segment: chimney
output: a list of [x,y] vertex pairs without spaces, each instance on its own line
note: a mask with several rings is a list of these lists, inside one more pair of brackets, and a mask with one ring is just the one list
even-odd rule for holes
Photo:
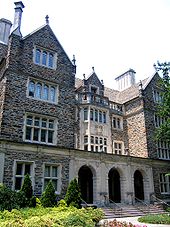
[[14,18],[14,22],[12,30],[12,33],[18,35],[18,36],[22,36],[20,29],[21,25],[21,21],[22,15],[23,10],[22,10],[24,7],[23,3],[20,1],[18,2],[13,3],[15,4],[15,11]]
[[133,69],[129,69],[128,71],[119,76],[115,78],[119,92],[120,91],[124,90],[130,87],[135,84],[135,73],[136,73]]
[[0,42],[5,43],[3,44],[7,44],[8,42],[9,37],[10,33],[10,30],[12,25],[11,21],[7,20],[8,19],[1,18],[0,21]]

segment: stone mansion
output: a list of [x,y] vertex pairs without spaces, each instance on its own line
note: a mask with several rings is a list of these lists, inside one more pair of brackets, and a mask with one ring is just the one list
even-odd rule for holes
[[96,74],[94,68],[88,78],[81,79],[76,78],[76,71],[75,58],[71,62],[62,46],[53,32],[46,16],[46,24],[24,37],[22,35],[20,30],[22,13],[24,6],[22,2],[15,2],[15,13],[13,26],[10,21],[4,18],[0,19],[0,181],[14,190],[20,190],[26,172],[30,175],[35,196],[40,196],[48,182],[52,179],[58,198],[64,198],[70,179],[77,178],[79,183],[83,199],[88,203],[94,203],[100,206],[105,202],[106,197],[115,202],[130,204],[137,200],[142,200],[148,203],[152,202],[153,195],[166,201],[170,201],[170,176],[165,176],[170,170],[170,145],[164,141],[155,142],[154,137],[155,128],[160,126],[163,120],[156,113],[157,106],[161,99],[161,89],[159,85],[160,75],[156,72],[139,83],[135,83],[135,71],[131,69],[116,78],[118,89],[111,89],[106,87]]

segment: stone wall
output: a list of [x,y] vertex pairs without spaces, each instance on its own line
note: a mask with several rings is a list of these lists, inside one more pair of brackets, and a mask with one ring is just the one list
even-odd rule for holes
[[3,78],[0,82],[0,132],[1,130],[1,126],[3,113],[3,109],[5,94],[6,80],[6,78]]
[[[5,98],[1,131],[1,137],[4,138],[17,141],[23,141],[23,128],[24,116],[26,112],[30,112],[34,114],[42,114],[50,117],[55,117],[58,122],[57,141],[57,145],[72,148],[74,147],[74,136],[75,114],[75,100],[74,85],[75,81],[74,68],[58,41],[52,32],[49,26],[46,26],[37,32],[21,40],[19,36],[11,35],[8,50],[7,62],[8,68],[5,73],[6,79],[7,77]],[[54,104],[39,100],[31,99],[27,97],[27,86],[29,77],[49,83],[52,83],[59,88],[58,97],[58,103]],[[57,66],[56,70],[34,64],[33,61],[33,52],[34,44],[57,52]]]
[[125,104],[125,118],[127,122],[127,131],[129,150],[129,155],[139,157],[148,157],[147,146],[147,142],[145,124],[145,118],[143,110],[143,100],[139,98],[140,99],[136,99]]
[[14,188],[14,174],[15,170],[14,167],[15,161],[29,162],[33,162],[33,180],[32,178],[33,184],[34,194],[38,196],[40,196],[43,190],[43,174],[44,176],[43,167],[44,163],[53,165],[58,164],[56,165],[61,165],[61,183],[59,187],[61,186],[61,191],[60,198],[63,198],[66,192],[69,182],[69,160],[68,151],[63,150],[65,149],[53,148],[49,149],[45,147],[33,145],[19,144],[18,145],[14,144],[1,143],[0,146],[0,153],[5,153],[4,175],[3,182],[6,185],[11,188]]
[[154,117],[154,113],[156,113],[158,106],[154,101],[153,91],[155,89],[159,91],[160,89],[160,78],[156,73],[156,76],[150,82],[144,92],[144,100],[145,100],[144,104],[145,108],[144,107],[146,131],[147,139],[148,153],[149,157],[153,158],[157,158],[156,142],[155,137],[155,128]]

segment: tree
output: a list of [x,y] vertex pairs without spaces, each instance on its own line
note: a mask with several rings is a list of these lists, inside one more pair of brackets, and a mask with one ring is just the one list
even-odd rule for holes
[[170,142],[170,79],[168,73],[170,69],[170,62],[160,63],[158,61],[158,65],[156,68],[157,70],[161,70],[163,74],[163,77],[161,81],[161,85],[163,89],[162,96],[162,102],[159,104],[158,113],[159,116],[165,119],[164,123],[156,130],[156,139],[168,142]]
[[23,184],[21,188],[21,191],[23,191],[26,197],[26,198],[30,200],[32,197],[33,193],[32,184],[29,174],[26,174],[24,178],[24,180]]
[[76,178],[72,180],[69,185],[67,189],[66,196],[65,195],[65,200],[68,206],[71,205],[76,207],[77,208],[81,208],[81,194],[79,186],[77,181]]
[[44,192],[43,193],[41,198],[41,202],[43,207],[53,207],[55,205],[56,201],[55,202],[56,198],[55,189],[52,183],[52,181],[49,181],[49,182],[46,187]]

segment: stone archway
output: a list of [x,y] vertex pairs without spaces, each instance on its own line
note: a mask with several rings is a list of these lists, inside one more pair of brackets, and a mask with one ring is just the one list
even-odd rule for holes
[[109,171],[108,178],[109,194],[109,199],[114,202],[119,203],[121,202],[121,190],[120,179],[120,175],[118,171],[114,168],[113,168]]
[[142,173],[138,170],[136,170],[134,174],[134,186],[135,198],[140,200],[144,200],[144,191],[143,178]]
[[79,183],[82,196],[82,199],[87,203],[93,203],[93,174],[91,170],[88,166],[85,165],[83,166],[79,169],[78,176],[78,181]]

